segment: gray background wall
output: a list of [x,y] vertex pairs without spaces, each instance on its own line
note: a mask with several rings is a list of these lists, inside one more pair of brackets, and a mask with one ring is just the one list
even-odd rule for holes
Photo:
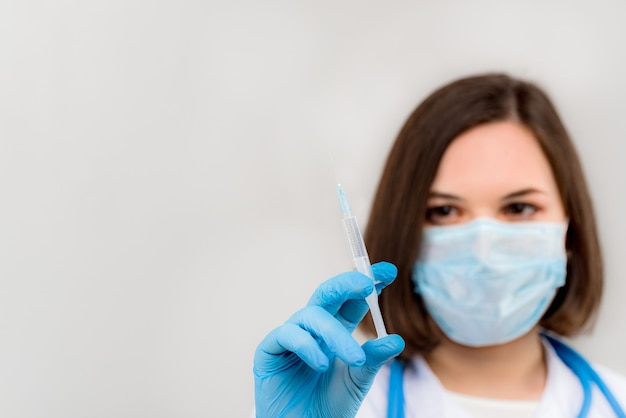
[[230,2],[119,0],[88,2],[73,0],[1,1],[0,6],[0,416],[23,417],[245,417],[253,405],[252,354],[259,339],[304,304],[318,283],[350,267],[334,190],[337,179],[343,183],[361,222],[365,223],[376,182],[392,140],[412,108],[434,88],[461,75],[496,70],[538,81],[552,96],[577,143],[591,185],[606,255],[607,293],[594,334],[574,341],[586,355],[626,374],[623,296],[626,292],[623,246],[626,229],[625,164],[624,76],[626,72],[624,6],[622,1],[573,2],[425,1],[244,1]]

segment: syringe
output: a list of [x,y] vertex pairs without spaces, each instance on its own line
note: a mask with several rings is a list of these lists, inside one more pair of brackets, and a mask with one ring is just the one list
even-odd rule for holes
[[[352,253],[353,261],[355,266],[358,271],[367,276],[375,283],[375,279],[372,270],[368,254],[355,216],[351,215],[351,208],[342,186],[338,184],[337,188],[339,200],[343,217],[343,223]],[[370,309],[378,338],[380,338],[388,335],[386,330],[378,303],[378,296],[375,288],[372,293],[366,297],[366,301]]]

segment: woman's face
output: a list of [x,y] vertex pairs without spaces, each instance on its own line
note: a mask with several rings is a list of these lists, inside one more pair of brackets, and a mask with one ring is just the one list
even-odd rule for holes
[[532,132],[521,124],[511,121],[500,121],[477,126],[463,133],[454,139],[444,154],[431,187],[428,201],[425,226],[442,226],[464,223],[479,217],[486,217],[508,222],[530,221],[561,222],[566,220],[566,215],[550,165]]

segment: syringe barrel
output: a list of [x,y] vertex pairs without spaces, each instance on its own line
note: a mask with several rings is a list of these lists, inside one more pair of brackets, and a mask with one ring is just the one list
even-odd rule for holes
[[[375,287],[371,294],[366,297],[366,301],[370,309],[371,314],[375,327],[378,339],[387,335],[388,335],[384,324],[378,301],[378,295]],[[371,278],[374,283],[376,283],[368,256],[366,256],[354,259],[356,270]]]
[[[351,216],[343,219],[343,223],[346,230],[356,270],[372,279],[373,282],[376,283],[367,251],[355,217]],[[378,297],[375,287],[373,292],[365,299],[369,307],[378,337],[379,338],[386,336],[387,334],[382,317],[378,303]]]
[[[349,242],[349,244],[352,254],[354,260],[358,259],[362,257],[368,257],[364,242],[358,226],[357,220],[355,216],[351,216],[343,218],[343,224],[346,231]],[[368,264],[369,266],[369,259]]]

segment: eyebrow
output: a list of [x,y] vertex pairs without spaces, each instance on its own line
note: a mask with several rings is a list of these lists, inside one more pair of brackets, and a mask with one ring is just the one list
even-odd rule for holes
[[435,191],[431,191],[429,194],[429,198],[440,198],[452,200],[456,201],[460,201],[464,200],[460,197],[452,194]]
[[541,194],[545,194],[545,192],[541,190],[533,188],[527,188],[509,194],[505,196],[499,200],[504,201],[524,196],[529,194],[533,194],[537,193]]
[[[521,190],[510,193],[500,199],[502,201],[504,201],[536,193],[545,194],[545,192],[541,190],[533,188],[526,188]],[[440,192],[433,190],[429,193],[429,198],[439,198],[451,200],[456,201],[464,201],[461,197],[448,193]]]

